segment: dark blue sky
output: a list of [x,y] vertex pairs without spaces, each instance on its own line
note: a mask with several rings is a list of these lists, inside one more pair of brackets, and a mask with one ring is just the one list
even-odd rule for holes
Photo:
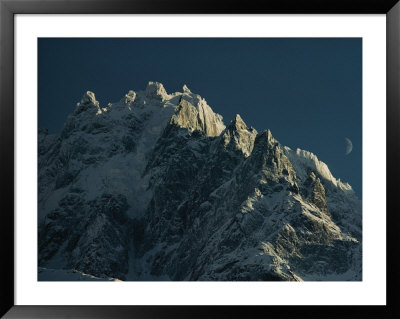
[[[226,125],[238,112],[247,124],[260,131],[269,128],[276,139],[293,149],[299,148],[311,151],[327,164],[335,177],[351,184],[360,198],[362,190],[362,38],[300,38],[216,39],[100,39],[54,39],[40,38],[38,43],[39,127],[48,128],[50,132],[59,132],[68,116],[86,90],[94,91],[101,105],[117,101],[129,90],[144,90],[148,81],[160,81],[168,92],[182,91],[183,84],[187,84],[192,92],[200,94],[214,110],[222,115]],[[345,136],[350,139],[354,146],[352,153],[345,155]]]

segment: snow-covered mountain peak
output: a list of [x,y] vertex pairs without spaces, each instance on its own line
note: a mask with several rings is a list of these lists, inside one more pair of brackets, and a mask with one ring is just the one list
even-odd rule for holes
[[335,179],[326,165],[310,152],[291,149],[280,144],[268,129],[259,133],[236,115],[226,128],[220,115],[214,112],[204,99],[184,86],[182,92],[168,94],[160,82],[149,82],[146,90],[126,93],[121,100],[101,108],[93,92],[87,91],[77,106],[76,112],[68,118],[61,134],[49,134],[44,130],[39,130],[38,148],[39,265],[48,268],[75,269],[94,276],[134,280],[327,280],[361,280],[361,204],[352,191],[351,186]]
[[169,97],[162,83],[149,81],[145,91],[146,97],[150,99],[154,99],[164,101],[168,99]]
[[312,170],[316,172],[325,180],[344,191],[354,193],[353,189],[348,183],[344,183],[334,177],[326,164],[318,159],[316,155],[308,151],[302,150],[298,148],[294,151],[288,147],[286,145],[283,149],[286,155],[294,165],[298,176],[303,179],[306,179],[308,175],[308,171]]

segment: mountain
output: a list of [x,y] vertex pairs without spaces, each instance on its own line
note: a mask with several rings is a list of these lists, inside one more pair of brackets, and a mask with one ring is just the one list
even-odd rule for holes
[[39,230],[38,255],[41,272],[74,271],[97,278],[116,278],[120,280],[259,280],[270,281],[335,280],[362,280],[362,242],[361,205],[350,185],[334,178],[326,165],[310,152],[298,149],[294,150],[280,144],[268,129],[260,133],[248,126],[238,114],[226,127],[221,116],[213,111],[204,99],[184,86],[182,92],[168,94],[161,83],[149,82],[144,91],[130,91],[119,101],[102,108],[92,92],[86,92],[59,134],[51,134],[40,128],[38,135],[38,214]]

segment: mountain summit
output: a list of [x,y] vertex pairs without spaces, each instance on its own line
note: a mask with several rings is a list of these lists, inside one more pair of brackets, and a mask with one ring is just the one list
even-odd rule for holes
[[102,107],[90,91],[85,93],[59,134],[48,134],[47,130],[39,129],[38,155],[39,266],[41,279],[46,280],[46,268],[54,278],[55,269],[66,271],[74,270],[97,278],[127,280],[282,280],[291,281],[314,280],[362,280],[361,227],[361,204],[350,186],[333,177],[327,165],[310,152],[283,147],[268,130],[259,133],[238,115],[225,127],[221,115],[215,113],[203,98],[184,85],[183,92],[167,93],[162,83],[149,82],[144,91],[130,91],[118,102]]

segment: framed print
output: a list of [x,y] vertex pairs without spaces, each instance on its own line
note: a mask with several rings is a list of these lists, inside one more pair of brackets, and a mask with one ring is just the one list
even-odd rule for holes
[[1,123],[2,211],[4,251],[2,261],[2,313],[6,317],[202,317],[214,313],[219,317],[238,311],[247,316],[259,310],[305,315],[311,310],[350,316],[368,311],[387,318],[396,314],[394,261],[396,242],[394,235],[397,220],[394,214],[398,156],[399,54],[399,4],[394,1],[349,2],[345,4],[331,2],[249,3],[246,9],[234,1],[228,8],[221,3],[184,3],[180,1],[31,1],[1,1]]

